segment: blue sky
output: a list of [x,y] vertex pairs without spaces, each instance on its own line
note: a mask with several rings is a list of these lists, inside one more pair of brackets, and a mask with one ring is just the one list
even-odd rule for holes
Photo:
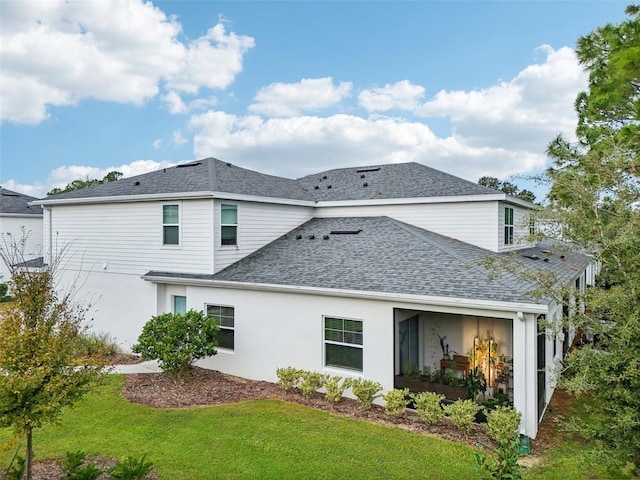
[[[36,196],[80,178],[100,178],[113,169],[130,176],[188,160],[212,156],[247,168],[292,178],[331,168],[416,161],[474,181],[484,174],[504,178],[537,172],[548,164],[544,152],[549,141],[560,132],[571,139],[575,127],[574,98],[586,85],[586,77],[572,50],[578,37],[606,23],[622,21],[627,1],[446,2],[331,2],[85,1],[0,1],[0,186]],[[520,185],[534,190],[534,185],[516,178]]]

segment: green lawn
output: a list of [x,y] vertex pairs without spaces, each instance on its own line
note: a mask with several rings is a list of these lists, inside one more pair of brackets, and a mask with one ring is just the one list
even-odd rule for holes
[[[115,457],[147,454],[148,459],[154,462],[156,472],[164,479],[309,479],[389,479],[394,478],[469,479],[478,478],[472,448],[400,430],[337,416],[305,407],[273,400],[250,401],[232,405],[186,409],[154,409],[126,402],[119,394],[123,380],[121,376],[111,376],[99,393],[88,396],[71,412],[65,414],[60,425],[45,427],[34,432],[34,447],[37,459],[60,457],[67,451],[83,450],[88,454],[100,454]],[[0,452],[0,465],[7,465],[13,451]]]
[[[155,409],[126,402],[120,395],[123,377],[112,374],[97,393],[87,396],[74,409],[63,416],[60,425],[45,427],[34,432],[35,460],[61,457],[68,451],[82,450],[89,455],[97,454],[118,458],[128,455],[139,457],[146,453],[162,479],[352,479],[479,479],[480,475],[476,467],[472,448],[418,434],[333,415],[295,404],[271,400],[249,401],[231,405],[185,409]],[[525,470],[525,480],[613,478],[587,458],[585,446],[566,440],[553,449],[542,466]],[[14,450],[0,450],[0,471],[8,464]],[[0,431],[1,444],[9,438],[9,431]]]

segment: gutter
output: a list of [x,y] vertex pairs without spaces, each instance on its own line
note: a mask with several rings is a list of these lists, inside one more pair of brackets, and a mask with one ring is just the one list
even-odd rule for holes
[[185,278],[154,275],[141,275],[141,279],[154,283],[221,288],[271,292],[304,294],[337,297],[344,297],[362,299],[412,303],[434,305],[448,307],[457,307],[514,312],[519,311],[538,314],[548,314],[550,306],[520,302],[502,302],[486,300],[480,300],[409,294],[402,294],[383,292],[367,292],[356,290],[323,288],[315,287],[269,284],[251,283],[216,280],[200,278]]

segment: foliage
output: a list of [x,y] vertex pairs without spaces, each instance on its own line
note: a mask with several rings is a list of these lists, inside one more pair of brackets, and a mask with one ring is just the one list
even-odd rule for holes
[[361,407],[365,409],[370,409],[375,399],[379,397],[383,388],[380,383],[359,378],[352,380],[351,385],[352,392],[356,398]]
[[303,370],[297,369],[293,367],[287,367],[285,368],[278,368],[276,372],[278,379],[278,384],[284,391],[288,391],[293,388],[297,386],[304,372]]
[[87,177],[83,179],[77,179],[70,183],[66,185],[66,187],[62,189],[58,188],[55,188],[48,192],[47,195],[54,195],[68,192],[88,187],[107,183],[118,180],[124,176],[123,173],[116,171],[112,171],[105,175],[102,180],[96,179],[91,179]]
[[414,363],[410,362],[407,362],[404,366],[403,371],[402,373],[404,377],[419,379],[421,378],[421,372],[419,366]]
[[325,392],[325,398],[331,402],[338,403],[342,398],[345,390],[351,386],[351,379],[349,378],[342,379],[342,377],[338,376],[332,376],[326,380],[324,384]]
[[8,293],[8,284],[6,283],[0,283],[0,302],[9,302],[13,299],[12,298]]
[[478,367],[473,368],[475,369],[469,371],[465,380],[465,385],[467,392],[467,399],[475,400],[479,393],[484,393],[487,389],[487,383],[483,372],[480,371]]
[[534,203],[536,198],[534,193],[525,189],[520,190],[519,187],[508,181],[501,181],[494,177],[484,176],[478,180],[478,184],[496,190],[532,203]]
[[420,392],[422,393],[414,394],[411,396],[416,408],[416,412],[423,421],[428,424],[434,424],[445,416],[441,406],[441,401],[445,399],[444,395],[433,392]]
[[384,410],[387,415],[394,417],[399,417],[405,414],[406,408],[410,401],[408,387],[403,389],[392,389],[382,396],[382,398],[385,402]]
[[88,332],[80,336],[78,344],[78,350],[77,355],[80,357],[95,356],[107,358],[123,353],[122,349],[116,341],[111,336],[108,332],[99,333],[95,332]]
[[0,312],[0,417],[0,427],[13,427],[16,436],[24,435],[26,439],[26,478],[31,479],[33,450],[32,441],[32,430],[47,423],[56,422],[66,407],[72,405],[93,388],[103,375],[104,359],[88,355],[79,358],[77,354],[80,340],[85,331],[84,317],[88,307],[74,303],[73,298],[75,291],[72,285],[66,292],[59,292],[55,285],[56,273],[64,251],[56,258],[51,258],[47,266],[37,271],[28,270],[17,267],[24,259],[23,253],[26,237],[19,240],[5,238],[4,244],[0,245],[0,256],[11,272],[11,290],[14,294],[14,301],[10,308]]
[[146,453],[139,458],[132,456],[128,456],[120,460],[119,463],[110,470],[110,474],[113,479],[120,480],[144,480],[153,468],[153,463],[146,460]]
[[66,452],[65,458],[58,463],[65,475],[64,479],[75,480],[95,480],[104,472],[92,462],[85,465],[86,454],[82,451],[79,450],[74,452]]
[[144,360],[158,360],[160,368],[171,375],[178,381],[184,381],[187,377],[193,363],[198,359],[216,354],[216,338],[219,327],[214,319],[205,315],[203,311],[190,310],[184,314],[176,313],[166,313],[153,317],[145,324],[136,344],[132,348],[133,353],[140,353]]
[[15,465],[12,463],[6,473],[7,480],[22,480],[26,473],[26,462],[25,458],[21,456],[17,456],[15,459]]
[[[640,165],[640,68],[640,7],[633,5],[626,8],[628,18],[617,24],[607,24],[580,38],[577,43],[577,57],[589,74],[589,90],[578,94],[575,105],[578,114],[577,143],[573,144],[560,136],[551,142],[547,151],[554,161],[545,178],[551,185],[548,207],[541,213],[546,216],[547,231],[584,250],[603,265],[598,286],[578,297],[578,304],[585,303],[589,308],[584,314],[578,309],[572,319],[576,326],[595,335],[595,344],[572,351],[565,360],[566,371],[561,384],[572,393],[593,395],[596,404],[587,419],[575,425],[615,467],[633,463],[636,475],[640,474],[640,374]],[[556,233],[550,230],[557,225]]]
[[444,411],[446,415],[448,415],[453,425],[457,428],[466,433],[470,432],[474,422],[476,413],[482,408],[472,400],[467,399],[465,400],[459,400],[444,406]]
[[519,449],[519,443],[515,440],[510,441],[504,440],[499,440],[499,447],[496,451],[497,458],[490,457],[475,451],[475,456],[477,464],[481,471],[485,480],[494,479],[503,480],[522,479],[521,467],[518,463]]
[[300,388],[302,392],[305,396],[310,396],[323,386],[329,377],[330,376],[316,372],[304,371],[301,376],[300,383]]
[[487,417],[487,425],[486,430],[489,437],[499,442],[503,440],[508,441],[516,441],[519,437],[519,429],[521,417],[521,413],[516,410],[512,407],[497,406],[496,408],[488,412]]

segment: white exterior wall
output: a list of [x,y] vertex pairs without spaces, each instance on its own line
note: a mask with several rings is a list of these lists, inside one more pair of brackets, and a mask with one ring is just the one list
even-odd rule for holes
[[[0,235],[2,235],[2,242],[7,242],[7,246],[11,245],[10,241],[20,242],[24,235],[28,235],[22,254],[25,260],[31,260],[43,255],[43,217],[36,215],[26,215],[22,216],[16,215],[0,215]],[[0,283],[7,283],[10,279],[10,272],[7,266],[0,259]]]
[[499,229],[498,216],[498,202],[494,201],[484,202],[431,203],[398,205],[380,205],[337,207],[319,207],[316,212],[316,217],[385,216],[471,244],[493,251],[498,251],[499,245],[498,241],[502,241],[503,230]]
[[[219,271],[264,246],[312,218],[314,214],[314,207],[271,204],[241,201],[223,200],[215,200],[215,271]],[[237,206],[238,226],[238,245],[232,246],[221,246],[220,235],[220,208],[221,204]]]
[[[46,230],[52,244],[52,251],[54,255],[66,248],[64,256],[65,269],[75,271],[87,271],[104,270],[108,272],[139,276],[151,270],[213,274],[213,200],[185,200],[178,201],[56,206],[46,217]],[[180,245],[163,245],[162,205],[180,205]]]
[[[495,251],[504,252],[525,248],[531,245],[531,243],[527,242],[527,238],[530,233],[529,226],[529,218],[530,214],[529,210],[519,206],[502,202],[500,201],[498,211],[498,221],[499,223],[498,234],[496,238],[498,242],[498,250]],[[513,244],[508,245],[504,245],[504,207],[513,208],[514,212],[514,239]]]

